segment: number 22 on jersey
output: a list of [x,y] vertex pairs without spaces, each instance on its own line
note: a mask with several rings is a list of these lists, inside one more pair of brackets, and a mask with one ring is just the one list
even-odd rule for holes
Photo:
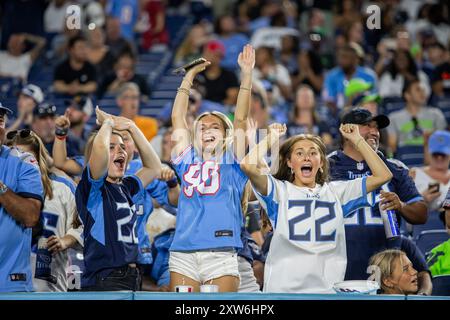
[[195,191],[201,195],[212,195],[216,194],[220,187],[220,168],[218,163],[214,161],[206,161],[202,163],[198,163],[190,165],[187,171],[183,176],[183,180],[185,181],[185,185],[182,190],[187,197],[191,198]]

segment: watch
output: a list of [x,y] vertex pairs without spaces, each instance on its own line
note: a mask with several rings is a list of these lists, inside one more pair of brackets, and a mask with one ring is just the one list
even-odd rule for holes
[[4,183],[0,181],[0,196],[7,192],[8,188]]

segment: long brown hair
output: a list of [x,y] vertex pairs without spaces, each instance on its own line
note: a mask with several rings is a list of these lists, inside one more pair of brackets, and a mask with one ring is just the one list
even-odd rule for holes
[[279,163],[278,170],[274,176],[276,179],[288,181],[293,182],[295,177],[292,173],[291,169],[287,163],[291,157],[293,150],[294,145],[299,141],[308,140],[314,143],[319,147],[319,151],[321,158],[323,164],[321,170],[318,171],[315,178],[315,182],[322,185],[329,180],[329,164],[326,155],[326,148],[321,138],[318,136],[310,134],[301,134],[299,135],[295,135],[288,139],[281,145],[279,153]]
[[53,199],[53,194],[51,180],[49,176],[50,175],[47,158],[51,158],[50,157],[40,137],[36,135],[32,130],[29,135],[23,138],[20,134],[16,134],[11,140],[10,143],[15,146],[20,145],[26,145],[30,147],[36,158],[41,174],[41,178],[44,190],[44,198]]

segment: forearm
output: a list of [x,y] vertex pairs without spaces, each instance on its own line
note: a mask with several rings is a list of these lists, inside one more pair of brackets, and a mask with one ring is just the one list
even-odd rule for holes
[[191,88],[193,82],[193,78],[189,73],[184,77],[180,86],[180,90],[178,91],[174,101],[171,118],[172,118],[172,122],[174,129],[179,128],[188,128],[186,121],[187,110],[189,103],[189,91]]
[[156,172],[161,172],[161,162],[158,156],[145,137],[141,130],[134,124],[130,128],[131,135],[140,155],[142,162],[144,168],[150,169]]
[[410,204],[405,204],[403,203],[402,207],[399,211],[400,213],[409,223],[414,224],[422,224],[426,223],[428,216],[428,212],[426,204],[422,201],[420,201]]
[[323,81],[323,76],[321,75],[316,75],[315,73],[311,72],[309,75],[309,80],[311,83],[311,84],[315,90],[319,91],[322,89]]
[[24,118],[21,116],[19,116],[13,123],[10,127],[8,127],[7,131],[14,131],[19,129],[23,122]]
[[92,81],[85,84],[80,84],[78,87],[78,92],[83,93],[90,93],[94,92],[97,88],[97,84],[93,81]]
[[64,139],[58,139],[55,135],[54,143],[52,151],[53,161],[54,159],[54,165],[58,168],[63,170],[65,162],[66,162],[67,158],[67,153],[66,140]]
[[69,92],[69,90],[70,86],[63,81],[61,80],[56,80],[53,85],[55,90],[56,91],[60,93],[65,93]]
[[364,159],[367,163],[372,173],[372,174],[367,180],[367,192],[370,192],[374,190],[391,179],[393,175],[384,162],[377,154],[367,142],[362,137],[356,142],[355,146],[361,155],[363,155]]
[[91,155],[89,161],[88,159],[91,172],[92,178],[97,179],[104,175],[108,168],[109,164],[109,157],[110,153],[109,149],[111,136],[113,125],[113,120],[105,120],[96,136],[93,143]]
[[168,196],[169,204],[175,207],[179,206],[178,205],[178,201],[180,193],[180,187],[178,184],[177,186],[173,188],[169,188]]
[[0,196],[0,204],[10,216],[23,225],[28,228],[36,226],[39,220],[40,214],[40,208],[38,204],[38,200],[34,201],[23,197],[16,194],[10,190],[8,190],[4,194]]
[[241,123],[246,123],[247,119],[249,115],[250,107],[251,96],[252,80],[252,72],[248,73],[241,73],[241,85],[238,93],[237,102],[234,118],[235,125]]
[[420,294],[424,293],[429,296],[432,294],[432,283],[430,274],[426,271],[423,271],[418,274],[418,289],[419,287],[418,293]]

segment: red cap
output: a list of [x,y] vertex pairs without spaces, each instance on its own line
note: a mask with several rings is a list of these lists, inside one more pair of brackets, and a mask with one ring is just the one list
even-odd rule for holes
[[219,53],[223,56],[225,53],[225,48],[222,42],[217,40],[211,40],[205,45],[206,50],[210,51],[214,53]]

